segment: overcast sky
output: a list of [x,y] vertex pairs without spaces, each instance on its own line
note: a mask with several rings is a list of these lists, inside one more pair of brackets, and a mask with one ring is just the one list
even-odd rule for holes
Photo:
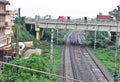
[[71,16],[73,18],[81,18],[86,16],[90,18],[95,18],[98,13],[99,15],[99,12],[101,12],[105,15],[108,15],[108,12],[114,9],[115,8],[117,8],[117,5],[120,5],[120,0],[7,0],[10,1],[11,5],[10,5],[9,9],[21,8],[21,14],[22,16],[33,17],[36,15],[40,15],[42,17],[46,15],[47,14],[51,15],[53,19],[54,18],[57,18],[59,16]]

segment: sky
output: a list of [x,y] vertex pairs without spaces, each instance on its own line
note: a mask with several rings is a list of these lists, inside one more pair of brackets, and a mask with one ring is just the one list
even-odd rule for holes
[[74,19],[77,18],[87,17],[91,18],[95,18],[99,13],[100,12],[104,15],[108,15],[108,12],[113,10],[113,9],[117,8],[118,5],[120,5],[120,0],[8,0],[11,4],[8,8],[12,10],[19,8],[21,8],[21,16],[32,17],[32,18],[36,16],[34,15],[40,15],[40,17],[43,17],[48,14],[49,16],[50,14],[52,18],[58,18],[58,16],[69,16]]

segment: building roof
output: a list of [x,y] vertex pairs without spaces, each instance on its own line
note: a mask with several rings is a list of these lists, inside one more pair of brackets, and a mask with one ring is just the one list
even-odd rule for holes
[[8,13],[6,12],[0,12],[0,15],[6,15]]
[[16,13],[16,11],[7,10],[6,13],[9,15],[15,15]]
[[0,3],[6,4],[7,6],[7,4],[10,5],[10,2],[6,0],[0,0]]
[[109,20],[111,19],[111,16],[107,15],[97,15],[97,19]]

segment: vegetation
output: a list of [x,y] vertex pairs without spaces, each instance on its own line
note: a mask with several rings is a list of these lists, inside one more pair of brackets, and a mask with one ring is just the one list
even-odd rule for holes
[[[2,74],[0,78],[0,82],[54,82],[58,79],[55,77],[51,76],[35,72],[29,71],[30,70],[26,70],[19,68],[17,68],[12,66],[4,65]],[[29,68],[38,70],[46,72],[50,72],[50,54],[48,49],[44,50],[43,49],[43,54],[39,55],[34,53],[35,54],[33,54],[27,59],[21,58],[17,58],[10,63],[14,64],[27,67]],[[53,66],[52,73],[57,73],[57,72],[59,69],[59,59],[60,47],[56,46],[54,47]],[[44,49],[47,47],[48,47],[51,45],[48,43],[45,45],[40,46]]]
[[[57,44],[57,34],[58,36],[58,44],[63,44],[64,40],[64,35],[72,30],[67,30],[59,29],[58,31],[58,35],[57,33],[57,29],[54,29],[54,43]],[[51,39],[51,29],[46,28],[45,30],[43,39],[46,40],[50,41]]]
[[120,52],[120,48],[118,48],[117,56],[116,59],[117,57],[116,62],[117,67],[116,65],[115,67],[115,61],[116,47],[114,46],[112,46],[108,48],[101,48],[93,50],[93,54],[95,54],[95,55],[98,59],[109,71],[113,76],[114,74],[115,73],[113,72],[118,71],[118,67],[120,62],[119,61],[120,55],[119,57]]
[[[47,42],[42,43],[44,44],[39,44],[42,42],[39,42],[39,41],[35,39],[35,37],[30,34],[26,31],[24,23],[24,18],[22,17],[16,19],[15,24],[13,28],[14,32],[14,37],[13,35],[12,41],[14,42],[16,37],[16,33],[15,30],[17,26],[19,29],[19,40],[22,41],[29,41],[29,40],[34,42],[34,48],[40,48],[42,49],[42,53],[41,55],[34,53],[28,58],[27,59],[21,58],[16,58],[12,61],[10,63],[18,65],[23,66],[34,69],[47,72],[50,72],[50,45],[49,41]],[[4,65],[3,67],[3,71],[1,75],[0,76],[0,82],[54,82],[58,80],[58,78],[53,76],[47,75],[44,74],[31,71],[19,68],[7,65]],[[59,56],[60,52],[60,46],[54,45],[53,56],[53,66],[52,73],[55,73],[56,74],[59,69],[60,55]],[[47,35],[46,38],[48,37]]]
[[[113,42],[111,41],[107,32],[98,32],[97,30],[96,35],[96,43],[97,49],[92,50],[93,53],[97,58],[109,71],[113,76],[115,74],[113,73],[117,70],[118,71],[119,58],[117,55],[117,61],[116,62],[117,66],[115,68],[115,55],[116,47],[111,45],[113,45]],[[85,32],[85,35],[88,45],[93,46],[94,44],[94,42],[95,32],[91,31],[87,32]],[[118,48],[119,53],[118,51],[117,54],[119,54],[120,52],[120,48]],[[107,47],[107,48],[104,47],[108,46]]]
[[[49,29],[45,29],[45,33],[43,39],[48,41],[46,41],[42,42],[42,43],[35,39],[35,37],[27,32],[25,28],[24,18],[23,17],[21,18],[17,18],[15,22],[15,24],[13,28],[14,31],[14,35],[12,41],[14,42],[16,37],[16,33],[15,30],[17,26],[19,29],[19,41],[33,41],[34,43],[34,48],[40,48],[42,49],[42,53],[41,55],[33,53],[28,59],[21,58],[17,58],[14,60],[10,62],[10,63],[18,65],[23,66],[34,69],[47,72],[50,72],[50,48],[51,30]],[[47,75],[40,73],[38,73],[26,70],[19,68],[14,67],[6,65],[3,66],[3,71],[1,75],[0,76],[0,82],[55,82],[59,79],[56,77]],[[111,73],[113,75],[115,70],[114,63],[115,65],[114,57],[115,51],[115,47],[110,47],[108,48],[100,48],[93,50],[93,52],[103,65],[107,67],[107,68]],[[54,36],[54,44],[53,61],[53,68],[52,73],[57,73],[58,69],[59,71],[60,53],[60,47],[55,45],[55,44],[57,41],[57,32],[58,31],[54,30],[55,31]],[[110,39],[107,32],[97,32],[96,37],[97,43],[97,47],[104,47],[107,45],[105,44],[112,43],[110,40]],[[87,32],[86,31],[85,36],[88,42],[88,44],[93,46],[94,42],[94,32],[90,31],[92,32]],[[62,43],[63,39],[63,37],[66,33],[66,31],[60,30],[64,32],[61,33],[61,32],[58,34],[59,38],[59,43]],[[118,50],[119,51],[120,51],[120,49]],[[119,52],[117,53],[119,54]]]
[[[113,43],[110,39],[109,34],[108,36],[108,32],[104,32],[96,31],[96,47],[99,48],[97,47],[101,48],[99,47],[105,47],[109,45],[112,45]],[[94,41],[95,37],[95,31],[86,31],[85,33],[85,37],[88,45],[93,46],[94,46],[94,43],[95,39]]]
[[20,18],[16,18],[15,23],[13,27],[14,36],[12,38],[12,42],[15,42],[17,34],[16,36],[16,30],[18,27],[19,31],[19,36],[18,34],[19,38],[19,41],[33,41],[35,45],[38,45],[39,41],[36,39],[35,38],[35,37],[28,32],[25,28],[25,26],[24,17],[18,17]]
[[117,21],[120,21],[120,6],[117,6],[117,10],[116,8],[108,13],[111,15],[114,16]]

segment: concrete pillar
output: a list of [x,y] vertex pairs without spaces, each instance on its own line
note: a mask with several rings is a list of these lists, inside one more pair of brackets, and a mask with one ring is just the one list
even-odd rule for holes
[[33,25],[32,23],[30,26],[30,33],[32,31]]
[[35,26],[36,35],[36,39],[39,40],[40,40],[40,28],[36,27]]
[[115,44],[116,40],[116,32],[111,32],[111,42],[112,40]]
[[40,40],[40,26],[39,28],[38,23],[39,25],[38,20],[39,22],[38,18],[34,20],[36,21],[35,25],[36,37],[37,40]]
[[117,32],[116,41],[116,43],[119,47],[120,45],[120,32]]
[[40,29],[40,38],[43,38],[44,34],[44,29],[42,29],[44,28]]

